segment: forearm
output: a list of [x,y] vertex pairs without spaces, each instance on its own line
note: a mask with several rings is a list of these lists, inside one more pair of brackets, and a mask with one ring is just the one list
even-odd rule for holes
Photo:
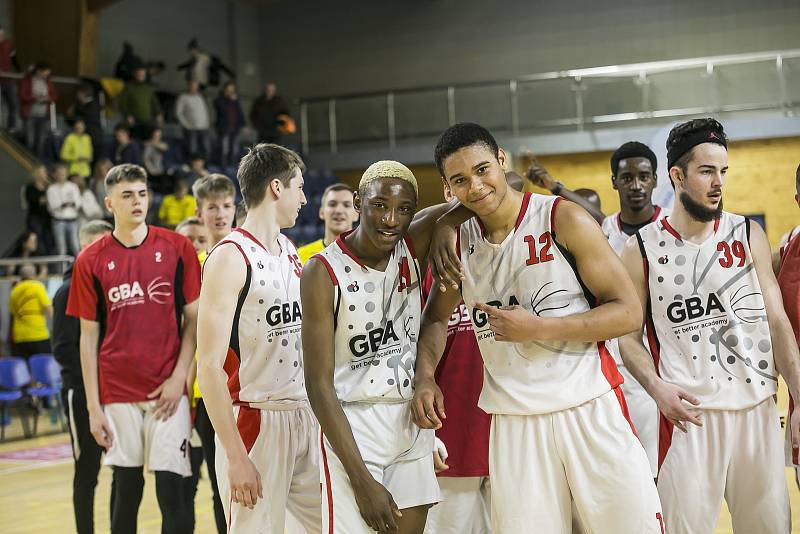
[[562,186],[562,187],[558,193],[554,193],[562,197],[579,205],[585,209],[599,224],[605,219],[605,214],[601,211],[593,204],[580,195]]
[[629,333],[639,328],[642,320],[641,312],[629,304],[619,301],[610,301],[582,313],[560,317],[541,317],[537,323],[537,332],[532,333],[537,340],[550,341],[567,341],[590,342],[602,341],[619,337]]
[[190,367],[194,362],[194,356],[196,351],[197,345],[196,335],[197,331],[197,324],[196,317],[185,317],[184,326],[182,334],[181,346],[177,362],[173,371],[172,376],[179,377],[182,381],[186,380]]
[[98,376],[98,352],[97,339],[93,339],[91,336],[81,335],[80,342],[80,360],[88,411],[91,412],[101,409],[99,397]]
[[474,213],[465,207],[459,202],[457,200],[442,206],[447,206],[446,211],[437,218],[437,224],[440,224],[454,227],[463,223],[474,217]]
[[307,380],[306,385],[310,404],[324,434],[345,469],[352,484],[357,485],[360,481],[372,478],[361,456],[354,438],[351,427],[338,399],[332,383],[322,385],[315,380]]
[[770,332],[772,332],[773,352],[776,368],[787,384],[790,393],[793,399],[797,400],[800,399],[800,357],[798,354],[798,348],[789,319],[784,317],[769,321]]
[[620,354],[626,368],[633,376],[652,397],[651,386],[659,379],[653,358],[642,343],[642,339],[641,330],[640,330],[619,338],[619,346]]
[[421,378],[432,378],[434,375],[445,348],[448,322],[435,320],[428,322],[423,320],[423,324],[420,330],[416,363],[415,377]]
[[232,408],[233,402],[227,386],[227,376],[220,362],[204,362],[202,358],[198,364],[198,383],[203,394],[203,401],[210,420],[228,459],[241,458],[246,457],[248,453],[242,440],[237,427]]

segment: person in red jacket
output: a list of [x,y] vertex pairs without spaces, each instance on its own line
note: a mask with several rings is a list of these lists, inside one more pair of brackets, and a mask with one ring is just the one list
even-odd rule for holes
[[20,82],[20,90],[21,114],[25,127],[26,146],[40,159],[44,157],[44,145],[48,134],[49,124],[49,112],[50,104],[56,102],[57,94],[54,84],[50,78],[51,70],[48,64],[41,62],[36,64],[32,71]]
[[[17,125],[18,99],[15,79],[0,76],[0,95],[7,111],[6,114],[5,127],[10,130],[16,129]],[[14,46],[11,40],[6,37],[5,31],[0,25],[0,72],[4,73],[9,72],[19,72],[20,70]]]

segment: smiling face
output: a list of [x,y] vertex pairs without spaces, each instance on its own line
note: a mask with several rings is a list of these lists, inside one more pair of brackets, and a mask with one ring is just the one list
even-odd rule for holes
[[621,205],[633,211],[637,212],[647,208],[652,204],[652,194],[657,182],[651,163],[646,157],[633,157],[620,160],[616,174],[612,179],[613,188],[618,191]]
[[477,143],[460,149],[445,159],[442,163],[445,184],[449,187],[451,193],[467,208],[480,217],[489,215],[495,212],[505,197],[508,187],[503,166],[505,162],[505,154],[501,149],[496,159],[492,150],[483,143]]
[[700,221],[709,221],[720,214],[722,207],[722,192],[725,178],[728,168],[728,155],[725,147],[715,143],[704,143],[694,147],[685,171],[679,167],[675,166],[670,169],[670,175],[674,183],[677,196],[683,206],[691,216]]
[[273,180],[273,187],[279,192],[277,200],[277,217],[280,228],[289,228],[294,226],[300,210],[306,203],[306,199],[303,188],[304,186],[304,180],[300,169],[295,169],[293,177],[290,180],[287,187],[278,180]]
[[416,193],[413,186],[408,181],[397,178],[376,178],[365,187],[355,198],[355,207],[360,214],[361,224],[359,228],[376,249],[389,254],[409,228],[416,210]]
[[111,187],[107,194],[105,201],[106,207],[114,216],[116,226],[132,226],[144,223],[147,212],[149,199],[147,186],[145,181],[123,181]]
[[359,215],[354,206],[354,196],[352,192],[348,190],[331,190],[324,196],[319,215],[325,223],[325,229],[333,234],[337,236],[352,229],[353,225],[358,219]]

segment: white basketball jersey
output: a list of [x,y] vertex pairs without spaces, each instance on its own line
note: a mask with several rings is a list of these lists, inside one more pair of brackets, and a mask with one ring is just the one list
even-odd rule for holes
[[548,413],[573,407],[598,397],[620,384],[622,380],[612,359],[602,343],[543,341],[516,343],[495,341],[485,313],[471,307],[475,301],[497,306],[520,305],[529,312],[542,317],[559,317],[587,312],[596,300],[583,287],[571,255],[557,244],[553,224],[560,197],[525,193],[515,229],[499,244],[493,244],[484,239],[482,224],[477,217],[460,226],[458,248],[465,273],[462,289],[465,304],[469,306],[475,333],[485,365],[484,384],[478,406],[488,413],[524,415]]
[[[612,249],[621,257],[625,243],[631,236],[623,231],[622,224],[620,217],[621,212],[617,212],[606,217],[601,226],[603,233],[606,237]],[[670,210],[659,206],[655,206],[655,210],[653,216],[650,220],[651,223],[670,214]]]
[[715,223],[715,232],[701,245],[684,241],[666,217],[641,229],[637,235],[646,267],[649,292],[647,326],[650,348],[659,374],[665,380],[679,385],[700,399],[702,408],[731,410],[752,407],[776,392],[777,380],[765,307],[749,246],[749,220],[741,216],[724,212]]
[[301,321],[300,286],[301,264],[295,246],[282,233],[277,236],[281,251],[278,256],[272,254],[247,231],[237,228],[216,246],[231,242],[243,255],[247,270],[245,285],[239,295],[226,361],[224,367],[228,376],[228,386],[234,403],[290,402],[307,399],[304,381],[301,334]]
[[347,247],[344,234],[315,256],[326,265],[334,287],[335,347],[334,384],[339,400],[346,402],[404,402],[411,399],[422,304],[420,288],[420,270],[410,238],[406,236],[398,242],[384,272],[366,267]]

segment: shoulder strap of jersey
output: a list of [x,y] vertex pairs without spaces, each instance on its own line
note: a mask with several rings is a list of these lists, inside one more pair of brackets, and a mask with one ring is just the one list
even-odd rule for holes
[[751,225],[751,219],[745,215],[744,220],[745,218],[745,224],[746,236],[748,243],[748,247],[750,243]]

